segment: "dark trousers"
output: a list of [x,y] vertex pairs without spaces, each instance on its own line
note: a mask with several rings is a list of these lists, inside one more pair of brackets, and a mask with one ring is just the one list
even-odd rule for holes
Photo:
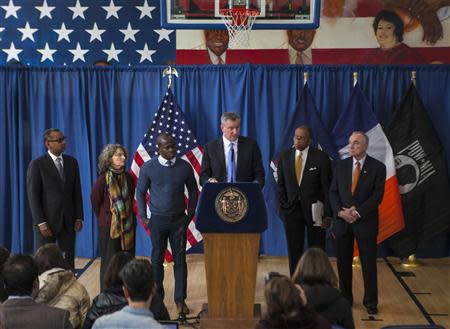
[[150,223],[150,227],[152,246],[151,258],[155,282],[158,294],[164,300],[165,295],[163,286],[164,274],[164,270],[163,266],[168,240],[170,243],[174,265],[174,272],[175,284],[174,297],[175,303],[180,303],[184,301],[187,295],[186,291],[187,285],[187,268],[185,252],[186,244],[186,230],[187,220],[184,214],[175,217],[165,216],[161,216],[152,214]]
[[[363,303],[366,308],[372,308],[377,307],[378,302],[377,279],[377,271],[376,256],[377,252],[376,233],[372,236],[363,238],[357,237],[356,238],[358,246],[364,284],[364,294]],[[337,265],[339,277],[339,286],[342,293],[350,302],[352,304],[353,303],[352,286],[352,265],[354,249],[354,241],[355,237],[350,226],[346,233],[336,238],[337,256]]]
[[284,225],[286,236],[288,250],[288,254],[290,275],[293,275],[298,262],[304,251],[304,245],[305,227],[307,232],[308,246],[311,247],[318,247],[325,250],[325,229],[307,224],[304,218],[300,202],[298,202],[294,209],[288,214],[284,215]]
[[74,230],[74,226],[67,223],[63,223],[61,230],[58,234],[52,233],[55,234],[51,237],[45,237],[40,233],[39,228],[36,228],[35,235],[35,245],[36,249],[48,243],[57,243],[63,253],[64,258],[72,270],[76,267],[74,265],[75,243],[75,239],[76,233]]

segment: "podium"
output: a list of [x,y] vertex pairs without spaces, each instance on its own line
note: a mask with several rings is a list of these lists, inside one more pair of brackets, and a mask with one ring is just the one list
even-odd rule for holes
[[203,236],[208,301],[207,308],[200,320],[201,329],[224,328],[254,328],[260,317],[260,305],[254,305],[260,235],[267,227],[267,217],[265,203],[260,186],[256,183],[238,182],[240,183],[208,183],[203,188],[198,205],[196,226]]

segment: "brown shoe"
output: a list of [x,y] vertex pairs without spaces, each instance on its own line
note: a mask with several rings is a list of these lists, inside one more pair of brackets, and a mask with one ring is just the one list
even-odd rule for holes
[[190,312],[190,311],[188,307],[184,301],[182,303],[178,303],[176,304],[178,313],[189,314]]

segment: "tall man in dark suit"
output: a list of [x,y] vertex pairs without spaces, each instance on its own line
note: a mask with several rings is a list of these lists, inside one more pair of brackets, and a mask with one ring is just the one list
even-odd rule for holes
[[261,152],[256,141],[247,137],[240,136],[240,116],[232,112],[225,112],[221,117],[221,128],[223,135],[219,139],[209,142],[204,149],[202,161],[202,168],[200,178],[200,183],[202,186],[207,182],[236,182],[240,181],[249,182],[258,182],[262,188],[265,182],[265,174],[263,164],[262,166]]
[[79,168],[76,159],[63,153],[66,147],[65,137],[59,129],[51,128],[44,132],[44,142],[48,152],[30,163],[27,174],[27,190],[29,203],[34,224],[37,230],[35,237],[37,248],[47,243],[53,243],[57,242],[64,254],[65,259],[72,268],[74,267],[75,232],[82,230],[83,210]]
[[64,310],[37,303],[32,298],[33,292],[39,291],[38,268],[34,261],[32,256],[19,254],[10,258],[5,264],[2,272],[4,279],[5,288],[9,296],[7,300],[0,306],[0,328],[9,329],[9,328],[32,329],[59,329],[72,328],[69,319],[69,312]]
[[[312,132],[308,126],[300,126],[295,131],[293,139],[294,147],[281,153],[278,165],[278,188],[280,204],[280,210],[283,217],[288,249],[290,274],[292,275],[303,252],[305,228],[307,232],[309,246],[321,247],[325,251],[325,228],[330,225],[331,210],[328,197],[331,178],[331,162],[327,154],[311,146]],[[312,205],[319,202],[323,204],[322,221],[314,222],[312,214]]]
[[378,225],[378,206],[383,198],[386,175],[386,168],[384,164],[366,154],[369,141],[368,136],[362,132],[354,132],[349,139],[349,158],[339,161],[336,166],[330,190],[330,200],[334,215],[334,223],[333,230],[336,237],[337,247],[337,264],[339,276],[339,286],[344,296],[352,303],[353,299],[352,290],[352,266],[354,239],[357,241],[362,268],[364,283],[364,294],[363,303],[367,310],[368,314],[372,315],[378,313],[377,268],[376,261]]

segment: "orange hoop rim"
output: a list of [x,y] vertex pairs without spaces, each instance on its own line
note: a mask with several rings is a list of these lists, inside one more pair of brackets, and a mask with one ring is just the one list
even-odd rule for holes
[[247,9],[243,7],[239,7],[237,8],[221,9],[220,8],[219,13],[224,16],[232,16],[232,17],[245,15],[243,16],[252,17],[259,16],[260,12],[259,10],[255,9]]

